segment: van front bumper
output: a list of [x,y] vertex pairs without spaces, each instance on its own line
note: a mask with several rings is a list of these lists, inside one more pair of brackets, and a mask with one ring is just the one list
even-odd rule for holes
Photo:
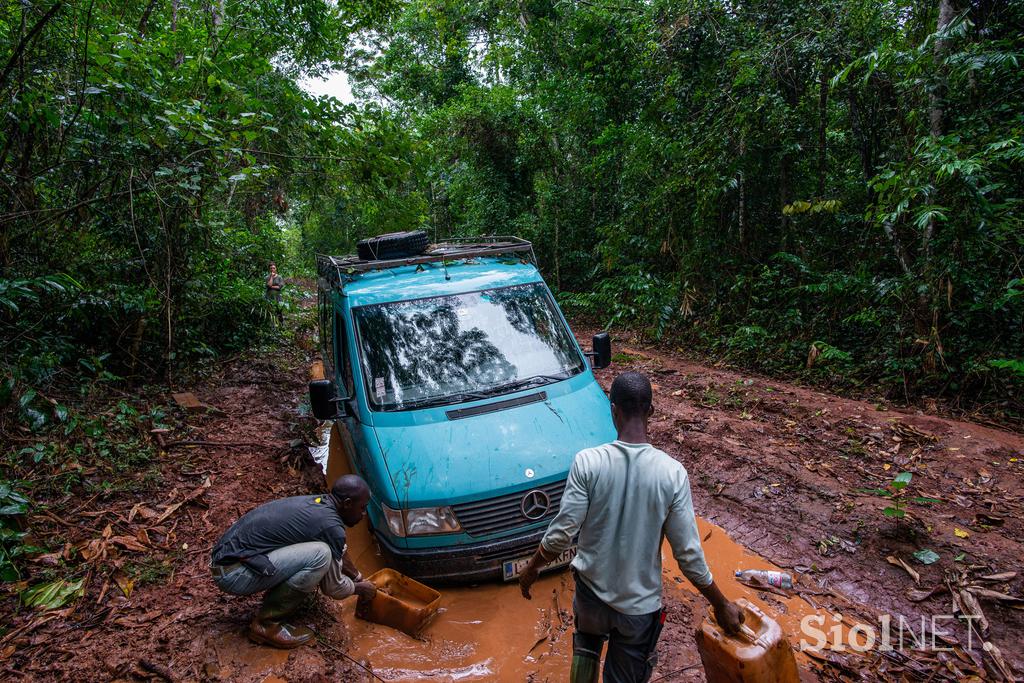
[[389,566],[406,575],[421,581],[444,583],[468,583],[503,579],[502,565],[506,561],[528,557],[534,553],[546,530],[542,529],[524,534],[475,544],[418,549],[398,548],[392,545],[382,533],[374,535]]

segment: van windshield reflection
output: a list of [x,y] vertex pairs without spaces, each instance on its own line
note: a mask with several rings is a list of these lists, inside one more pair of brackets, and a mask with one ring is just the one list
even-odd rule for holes
[[377,410],[393,411],[459,403],[546,385],[575,375],[585,370],[584,360],[543,284],[537,283],[468,293],[354,308],[368,401]]

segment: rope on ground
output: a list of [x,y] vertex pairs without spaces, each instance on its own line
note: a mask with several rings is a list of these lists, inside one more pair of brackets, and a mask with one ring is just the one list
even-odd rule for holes
[[661,681],[667,680],[672,677],[690,670],[699,668],[702,664],[693,664],[667,673],[652,680],[648,683],[657,683]]
[[314,631],[319,642],[333,652],[343,657],[343,658],[365,670],[368,674],[378,681],[384,683],[388,683],[386,679],[380,677],[371,669],[328,642],[326,638],[318,632]]

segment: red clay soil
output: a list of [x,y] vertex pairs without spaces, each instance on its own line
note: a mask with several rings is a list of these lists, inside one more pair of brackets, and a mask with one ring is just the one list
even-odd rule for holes
[[[953,613],[952,587],[960,605],[975,595],[989,623],[989,636],[1008,662],[1022,672],[1023,612],[991,595],[1021,596],[1021,576],[986,583],[978,577],[1018,570],[1024,552],[1021,516],[1024,440],[1020,435],[934,416],[889,410],[768,379],[693,363],[668,349],[649,349],[627,339],[616,341],[617,363],[597,375],[606,388],[616,373],[632,368],[648,373],[656,386],[652,441],[685,464],[690,473],[697,513],[727,529],[736,541],[800,575],[800,584],[817,588],[819,602],[867,620],[882,612],[910,616]],[[169,577],[131,589],[118,574],[92,577],[85,597],[61,612],[41,615],[21,610],[0,642],[0,678],[35,680],[129,680],[338,681],[361,680],[359,670],[344,658],[348,635],[334,612],[315,600],[301,618],[324,634],[327,641],[286,653],[248,643],[243,633],[259,598],[226,597],[213,586],[208,569],[209,550],[221,533],[244,512],[268,500],[319,490],[323,481],[304,448],[316,425],[299,414],[314,344],[307,328],[289,351],[236,361],[193,391],[201,401],[223,412],[189,414],[180,430],[162,436],[165,443],[184,440],[240,444],[228,447],[170,446],[161,454],[163,489],[147,500],[122,499],[99,510],[85,508],[73,519],[59,520],[69,541],[126,562],[151,553],[172,563]],[[816,674],[824,680],[919,678],[949,681],[973,673],[999,681],[997,666],[975,638],[975,650],[915,656],[856,657],[834,653]],[[666,592],[669,618],[659,649],[661,660],[656,680],[703,681],[693,640],[694,610],[702,605],[688,593],[671,586]],[[899,471],[913,471],[912,494],[937,498],[941,502],[909,506],[911,516],[899,527],[882,514],[885,498],[858,490],[882,487]],[[941,559],[927,567],[911,559],[914,550],[933,549]],[[900,558],[921,575],[917,584],[905,569],[886,562],[889,555]],[[952,638],[965,645],[964,629],[954,626]]]
[[[193,680],[265,681],[277,676],[290,681],[336,681],[351,679],[348,663],[322,643],[290,652],[253,645],[243,634],[259,598],[230,597],[219,592],[210,579],[209,551],[220,534],[240,515],[266,501],[322,489],[322,476],[308,455],[306,444],[316,422],[299,416],[299,407],[304,395],[313,345],[309,329],[300,332],[295,347],[269,357],[240,359],[191,391],[212,410],[182,415],[184,426],[160,437],[169,446],[160,453],[163,491],[147,500],[120,499],[97,510],[83,509],[75,520],[62,520],[70,543],[79,547],[93,539],[109,564],[137,562],[147,556],[169,560],[174,568],[166,578],[132,589],[118,572],[106,577],[90,575],[86,596],[67,610],[43,616],[21,611],[0,643],[0,680]],[[314,602],[301,617],[336,643],[345,642],[333,615]],[[241,444],[227,447],[172,445],[179,440]],[[39,519],[32,522],[43,526],[53,520]]]

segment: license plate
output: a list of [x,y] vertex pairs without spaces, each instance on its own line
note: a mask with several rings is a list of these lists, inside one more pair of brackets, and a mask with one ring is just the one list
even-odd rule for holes
[[[528,565],[532,556],[529,556],[503,562],[503,577],[505,581],[510,581],[516,579]],[[568,565],[576,555],[577,550],[577,546],[573,546],[568,549],[559,555],[541,570],[544,571]]]

